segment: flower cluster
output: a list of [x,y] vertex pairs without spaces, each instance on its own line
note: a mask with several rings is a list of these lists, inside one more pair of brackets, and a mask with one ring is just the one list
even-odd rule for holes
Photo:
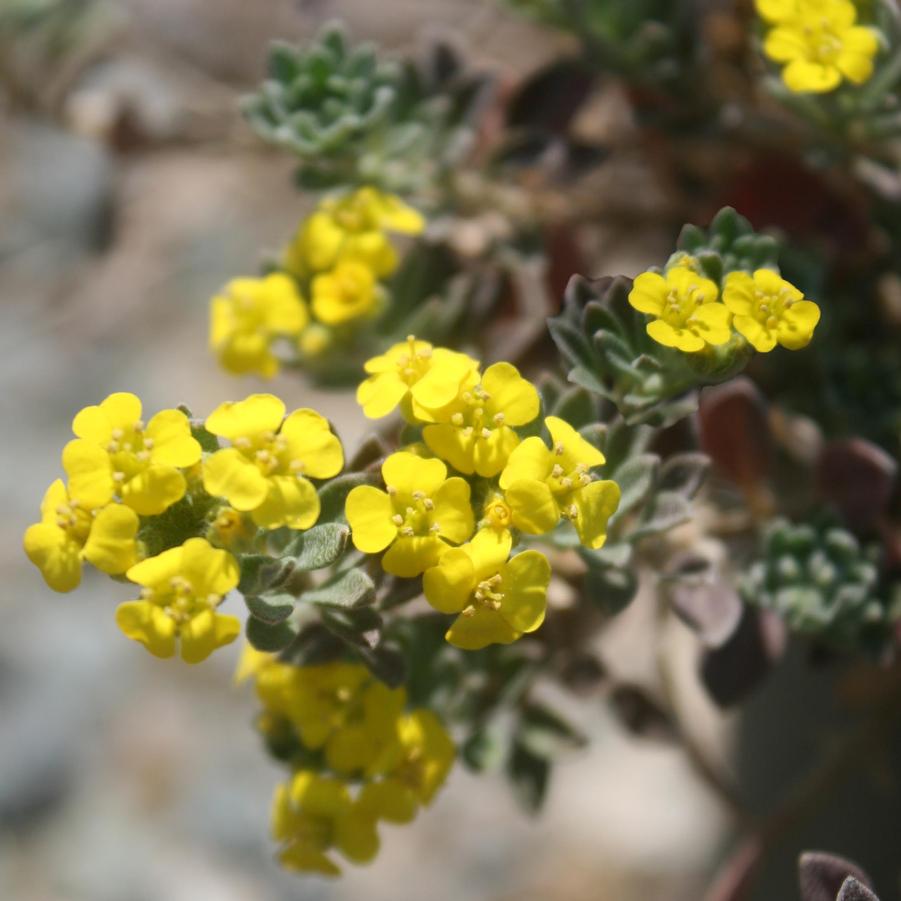
[[874,60],[879,48],[879,40],[874,29],[858,24],[858,9],[852,0],[757,0],[757,10],[768,26],[764,44],[764,52],[768,58],[783,66],[782,77],[787,88],[794,93],[825,93],[835,90],[846,80],[856,85],[867,82],[873,74]]
[[346,195],[324,199],[300,228],[284,252],[279,269],[261,278],[241,278],[233,280],[211,302],[210,345],[224,369],[235,374],[253,373],[270,379],[281,366],[274,349],[279,341],[288,349],[288,358],[315,357],[330,345],[340,330],[378,315],[386,295],[383,283],[398,267],[398,255],[388,236],[390,232],[412,235],[422,232],[425,223],[420,214],[397,198],[366,186]]
[[[194,664],[237,637],[241,629],[238,619],[216,612],[227,593],[239,584],[239,562],[228,549],[249,545],[275,528],[308,529],[320,514],[320,499],[310,479],[329,479],[343,468],[343,448],[326,420],[313,410],[299,409],[286,416],[285,405],[273,395],[257,394],[236,403],[223,403],[207,418],[201,431],[182,410],[164,410],[143,423],[141,401],[130,393],[116,393],[78,413],[72,425],[76,436],[63,450],[62,463],[69,481],[55,480],[41,504],[41,522],[27,528],[23,547],[50,587],[64,593],[79,585],[83,560],[109,575],[122,576],[141,587],[140,597],[119,606],[115,619],[124,633],[159,657],[172,657],[178,649],[183,659]],[[230,447],[219,447],[216,435],[229,440]],[[194,432],[204,432],[206,452]]]
[[427,709],[408,710],[405,689],[392,689],[371,676],[365,666],[341,661],[298,667],[247,647],[239,669],[238,678],[252,677],[263,709],[256,722],[261,732],[293,766],[292,777],[275,791],[272,815],[272,837],[280,844],[279,860],[290,869],[336,875],[341,871],[330,855],[334,851],[354,862],[367,862],[379,848],[378,822],[407,823],[414,818],[419,808],[430,804],[453,764],[456,747],[437,716]]
[[629,295],[629,302],[633,308],[652,317],[646,327],[648,335],[660,344],[689,353],[696,353],[730,344],[737,334],[758,352],[769,352],[778,345],[793,350],[801,349],[811,341],[820,316],[819,307],[772,269],[757,269],[751,273],[738,270],[727,273],[722,280],[722,286],[703,274],[692,257],[680,253],[663,273],[649,271],[638,276]]
[[446,636],[450,643],[467,650],[511,642],[538,628],[544,619],[550,570],[546,557],[531,549],[510,556],[521,535],[545,534],[569,520],[584,545],[598,549],[605,541],[607,522],[619,503],[619,487],[610,480],[596,480],[591,470],[604,463],[604,455],[561,418],[546,417],[551,446],[535,435],[523,439],[518,430],[538,419],[541,405],[537,390],[510,363],[495,363],[481,372],[478,361],[410,338],[367,363],[368,378],[359,386],[357,398],[368,416],[385,415],[399,405],[404,415],[421,434],[422,441],[388,456],[380,468],[385,490],[369,485],[354,487],[346,501],[346,514],[356,549],[369,554],[383,553],[382,568],[397,577],[412,578],[422,574],[425,597],[437,611],[457,615]]

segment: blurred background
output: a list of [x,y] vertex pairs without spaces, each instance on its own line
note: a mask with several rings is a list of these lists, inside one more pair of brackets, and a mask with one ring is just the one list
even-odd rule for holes
[[[206,351],[207,303],[213,292],[235,274],[255,271],[262,250],[276,248],[305,213],[304,197],[290,188],[291,160],[256,141],[237,113],[237,98],[260,80],[269,39],[304,41],[329,19],[343,19],[355,39],[370,38],[389,48],[408,50],[437,34],[455,39],[471,59],[510,83],[554,57],[566,39],[484,0],[116,0],[0,0],[0,465],[0,555],[3,625],[0,631],[0,897],[21,901],[229,901],[293,899],[557,899],[697,901],[728,841],[726,814],[677,746],[627,735],[597,698],[575,712],[593,743],[557,768],[545,812],[535,820],[525,819],[502,781],[470,776],[459,766],[431,810],[409,827],[382,828],[383,850],[374,863],[332,882],[280,872],[268,836],[268,803],[281,774],[252,731],[253,693],[231,685],[237,645],[195,668],[153,658],[118,633],[112,613],[130,590],[91,573],[72,596],[53,595],[21,552],[21,533],[36,518],[43,489],[60,474],[59,458],[74,412],[117,389],[138,393],[149,411],[184,403],[199,415],[261,386],[225,375]],[[693,683],[697,640],[676,623],[667,638],[684,707],[710,760],[730,768],[735,722],[714,710]],[[626,218],[599,243],[588,274],[636,273],[670,253],[672,229],[642,226],[640,243]],[[654,605],[638,602],[604,636],[601,657],[619,675],[640,684],[655,667],[646,638]],[[307,387],[294,377],[270,384],[290,406],[312,405],[333,419],[348,447],[359,441],[365,425],[351,396]],[[602,175],[645,211],[662,201],[659,188],[632,157],[622,154]],[[600,126],[629,131],[628,115],[613,93],[595,111]],[[798,714],[786,700],[786,723]]]

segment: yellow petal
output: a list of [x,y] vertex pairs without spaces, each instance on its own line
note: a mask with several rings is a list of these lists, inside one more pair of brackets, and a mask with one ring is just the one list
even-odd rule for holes
[[190,467],[201,459],[201,446],[192,436],[190,424],[186,415],[179,410],[162,410],[150,420],[145,431],[145,437],[153,441],[151,459],[153,463],[173,467]]
[[234,641],[241,632],[241,623],[235,616],[217,614],[209,609],[194,617],[181,628],[180,635],[180,650],[182,659],[188,664],[197,664],[206,659],[213,651]]
[[348,495],[345,507],[345,514],[352,531],[351,536],[355,547],[365,553],[377,553],[383,550],[393,541],[397,534],[397,527],[392,521],[394,511],[391,499],[386,493],[371,486],[356,486]]
[[577,508],[578,514],[575,525],[581,541],[585,546],[597,549],[605,544],[606,536],[607,522],[619,505],[620,497],[620,487],[613,481],[593,481],[574,493],[573,502]]
[[147,601],[129,601],[118,606],[116,613],[116,622],[126,637],[140,642],[155,656],[162,658],[172,657],[175,652],[175,623],[158,607]]
[[437,410],[451,403],[457,396],[461,383],[476,367],[476,362],[465,355],[437,347],[432,353],[430,369],[410,389],[411,394],[416,403],[429,410]]
[[811,301],[796,301],[785,314],[783,321],[779,323],[778,334],[778,340],[781,345],[792,350],[801,349],[809,344],[813,336],[814,330],[820,319],[820,308]]
[[221,596],[238,586],[240,574],[238,562],[232,554],[223,549],[213,548],[205,538],[190,538],[181,545],[180,573],[189,581],[196,596],[203,597],[212,594]]
[[478,437],[473,448],[473,459],[476,473],[485,478],[491,478],[499,474],[505,467],[512,453],[520,442],[519,435],[511,428],[504,425],[493,429],[487,438]]
[[587,441],[566,421],[556,417],[547,417],[544,422],[551,435],[554,448],[554,461],[559,463],[569,472],[579,464],[591,467],[602,465],[605,461],[604,455],[595,447]]
[[418,808],[417,798],[413,791],[398,779],[387,779],[379,782],[371,782],[364,785],[358,801],[360,807],[376,818],[399,824],[411,822],[414,818]]
[[841,81],[841,74],[836,66],[810,62],[803,59],[795,59],[783,71],[783,78],[786,85],[791,91],[798,93],[823,93],[831,91],[838,87]]
[[337,820],[335,832],[335,844],[344,856],[357,863],[364,863],[372,859],[379,850],[379,841],[375,826],[375,819],[358,805],[354,804]]
[[443,553],[449,548],[440,538],[431,536],[419,537],[401,537],[397,538],[387,551],[382,559],[382,567],[388,573],[403,578],[414,578],[439,563]]
[[470,475],[475,471],[474,453],[475,455],[476,436],[471,432],[467,435],[462,429],[447,423],[427,425],[423,430],[423,438],[429,449],[439,457],[449,463],[459,472]]
[[749,316],[755,304],[755,293],[756,288],[754,280],[747,272],[732,272],[727,276],[723,296],[723,302],[727,309],[734,314],[742,316]]
[[717,346],[727,343],[732,336],[731,327],[731,313],[722,303],[707,303],[697,308],[690,318],[689,323],[692,330],[701,337],[708,344]]
[[252,511],[263,503],[269,492],[269,483],[256,466],[235,448],[227,448],[216,452],[203,462],[203,486],[209,494],[226,498],[233,507],[240,511]]
[[541,439],[537,437],[529,437],[524,440],[512,451],[500,478],[500,487],[506,489],[515,483],[521,481],[538,481],[543,482],[550,474],[554,463],[553,455]]
[[392,454],[386,458],[381,469],[383,479],[386,485],[403,495],[411,495],[415,492],[420,492],[430,497],[446,479],[447,469],[444,463],[436,459],[425,459],[409,452],[403,451]]
[[267,432],[277,432],[285,414],[285,406],[281,400],[270,394],[254,394],[242,401],[223,403],[207,417],[205,424],[207,429],[214,434],[232,440],[241,437],[255,437]]
[[386,371],[378,373],[362,382],[357,389],[356,397],[357,403],[361,406],[366,417],[372,419],[378,419],[391,413],[406,395],[409,387],[403,382],[395,371]]
[[284,526],[294,529],[306,529],[315,524],[320,512],[320,502],[316,491],[311,482],[304,478],[295,476],[273,476],[268,479],[269,490],[263,503],[250,512],[253,520],[260,528],[272,529]]
[[493,644],[509,644],[521,637],[521,633],[517,633],[498,612],[479,607],[470,616],[462,615],[458,616],[444,637],[451,645],[466,650],[478,650]]
[[788,62],[795,59],[802,59],[809,53],[809,44],[797,27],[777,27],[769,31],[764,42],[764,51],[767,57],[778,62]]
[[491,410],[504,414],[504,422],[509,426],[518,426],[527,424],[537,417],[540,407],[539,395],[534,385],[522,377],[516,367],[502,361],[487,368],[482,377],[482,386],[489,395]]
[[316,411],[309,409],[299,409],[290,414],[285,421],[280,434],[288,443],[288,452],[291,458],[299,460],[303,465],[301,473],[312,478],[324,479],[333,477],[341,471],[344,463],[343,450],[339,439],[331,432],[328,421]]
[[52,590],[63,593],[71,591],[79,585],[81,578],[81,561],[79,544],[70,538],[64,530],[51,523],[41,523],[30,526],[25,533],[23,543],[24,549],[29,559],[40,571],[46,583]]
[[733,320],[734,328],[759,352],[770,352],[776,345],[776,338],[756,320],[750,316],[736,315]]
[[294,844],[287,847],[280,852],[278,858],[279,862],[285,869],[304,873],[309,872],[329,876],[337,876],[341,874],[340,868],[322,852],[314,848],[298,844]]
[[104,506],[113,498],[114,485],[109,457],[104,449],[87,439],[74,439],[66,444],[62,453],[62,464],[68,476],[69,486],[69,495],[89,508]]
[[41,521],[47,523],[55,525],[59,516],[56,508],[69,504],[69,496],[65,485],[61,479],[56,479],[47,489],[42,500],[40,508],[41,512]]
[[145,470],[138,473],[122,485],[120,492],[123,502],[141,515],[155,515],[161,513],[184,496],[186,489],[186,482],[182,473],[173,467],[152,465]]
[[704,340],[693,334],[688,329],[676,328],[661,320],[655,320],[646,326],[647,334],[658,343],[664,346],[676,348],[685,352],[696,352],[702,350],[705,345]]
[[469,603],[470,597],[476,586],[475,571],[471,557],[465,548],[451,548],[444,553],[438,565],[426,570],[423,577],[423,589],[426,599],[432,607],[440,612],[449,614],[458,613]]
[[126,505],[110,504],[99,511],[92,523],[88,539],[83,550],[83,557],[98,569],[106,573],[114,575],[123,573],[136,562],[137,556],[136,536],[139,526],[138,515]]
[[635,279],[628,299],[631,306],[640,312],[655,315],[659,315],[664,305],[667,288],[665,279],[659,273],[647,272],[640,275]]
[[275,273],[269,275],[263,280],[264,302],[263,310],[266,327],[271,333],[292,336],[300,333],[307,324],[309,317],[294,280],[283,273]]
[[544,481],[522,480],[513,483],[505,490],[505,499],[511,510],[513,524],[519,529],[529,534],[544,534],[555,528],[560,519],[560,508],[549,486]]
[[466,541],[473,533],[475,526],[474,516],[470,498],[470,484],[461,478],[453,477],[444,482],[432,495],[434,506],[431,521],[439,526],[438,534],[456,544]]
[[157,555],[141,561],[130,567],[125,576],[131,581],[146,587],[167,586],[171,579],[181,575],[183,555],[182,546],[168,549]]
[[117,392],[109,395],[100,405],[87,407],[78,413],[73,422],[73,431],[79,437],[104,445],[110,440],[113,429],[130,430],[141,418],[142,408],[141,401],[133,394],[125,392]]
[[550,565],[544,555],[536,551],[529,550],[515,556],[507,563],[502,572],[502,585],[503,597],[499,612],[515,632],[525,633],[535,631],[544,622],[546,607],[546,596],[551,574]]
[[[473,538],[471,542],[463,547],[472,562],[475,583],[482,581],[498,573],[507,561],[512,545],[512,537],[508,531],[499,535],[488,530],[481,530]],[[442,558],[442,565],[446,559]]]

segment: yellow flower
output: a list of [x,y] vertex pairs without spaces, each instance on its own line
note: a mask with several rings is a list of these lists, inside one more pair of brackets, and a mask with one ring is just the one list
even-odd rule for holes
[[261,279],[240,278],[229,282],[223,292],[211,299],[209,343],[224,369],[235,374],[255,373],[269,379],[279,371],[279,361],[271,350],[272,341],[279,336],[292,337],[299,335],[309,320],[308,311],[293,279],[283,273],[273,273]]
[[757,0],[758,13],[771,25],[764,42],[764,52],[771,60],[784,65],[782,76],[787,88],[796,93],[822,93],[835,90],[845,78],[858,86],[871,78],[879,45],[876,33],[871,29],[857,24],[857,10],[854,3],[843,0]]
[[508,560],[512,542],[509,536],[500,541],[488,532],[478,532],[470,543],[447,551],[436,566],[426,571],[423,580],[424,596],[434,608],[444,613],[459,614],[445,636],[449,643],[466,650],[480,649],[492,644],[508,644],[539,628],[545,617],[547,588],[550,580],[550,567],[545,557],[536,551],[525,551]]
[[375,818],[351,797],[344,781],[323,776],[308,770],[297,771],[289,783],[278,787],[275,794],[272,813],[272,836],[281,846],[279,860],[287,868],[304,872],[316,872],[326,875],[339,875],[340,869],[326,853],[334,848],[352,861],[362,863],[373,859],[379,847]]
[[525,425],[535,419],[540,409],[539,394],[532,384],[521,377],[517,369],[509,363],[498,363],[489,367],[479,380],[477,373],[471,372],[458,397],[441,411],[431,411],[436,423],[424,427],[423,436],[427,447],[462,473],[491,477],[502,471],[510,454],[521,440],[512,427]]
[[272,661],[259,663],[251,658],[242,669],[255,675],[257,693],[267,712],[288,720],[304,746],[312,750],[323,749],[327,765],[337,772],[348,774],[369,769],[395,739],[396,723],[407,700],[404,688],[392,689],[372,677],[364,666],[339,661],[327,664],[299,667]]
[[255,649],[249,642],[245,642],[234,674],[233,681],[237,685],[252,679],[257,679],[262,672],[270,666],[277,663],[277,658],[273,654]]
[[102,571],[112,575],[124,573],[137,559],[136,536],[140,522],[134,511],[122,505],[95,506],[94,498],[81,499],[70,496],[62,480],[57,479],[48,488],[41,505],[41,522],[28,527],[24,536],[24,549],[31,562],[39,568],[48,586],[58,592],[69,592],[80,584],[82,560],[86,560]]
[[470,502],[470,485],[460,477],[447,478],[447,467],[438,459],[425,459],[408,452],[399,452],[389,456],[381,466],[387,492],[368,486],[358,486],[351,491],[346,502],[346,513],[355,547],[365,553],[378,553],[388,548],[381,562],[385,571],[400,577],[415,577],[436,564],[450,543],[458,545],[470,537],[474,528],[474,517]]
[[236,617],[215,612],[226,593],[237,586],[239,579],[239,566],[234,557],[226,551],[215,549],[203,538],[191,538],[179,547],[172,548],[132,566],[126,573],[128,579],[142,586],[141,599],[120,604],[116,612],[117,624],[127,637],[140,642],[155,656],[165,658],[174,656],[178,640],[182,659],[191,664],[202,662],[215,650],[234,641],[240,632],[241,624]]
[[387,415],[400,404],[405,405],[410,416],[415,405],[425,411],[444,408],[457,397],[464,382],[478,366],[478,362],[466,355],[441,348],[436,348],[424,341],[418,341],[410,334],[405,342],[394,345],[385,354],[372,358],[365,363],[365,371],[371,375],[359,385],[356,397],[366,417],[376,419]]
[[400,719],[397,725],[397,739],[386,758],[384,779],[363,786],[359,799],[359,805],[377,818],[399,823],[406,823],[413,819],[419,806],[430,804],[438,790],[444,782],[455,758],[455,746],[438,717],[431,710],[419,709]]
[[304,276],[330,270],[342,262],[351,261],[363,264],[378,278],[388,277],[397,267],[397,254],[384,232],[389,231],[413,235],[420,233],[426,225],[421,215],[398,198],[368,186],[344,197],[324,200],[303,225],[285,254],[284,264],[287,269]]
[[160,514],[185,494],[186,480],[180,469],[192,466],[201,459],[201,447],[191,434],[190,424],[185,414],[177,410],[164,410],[156,414],[145,427],[141,419],[142,409],[141,401],[131,393],[113,393],[99,405],[86,407],[77,414],[73,422],[73,431],[78,437],[64,447],[62,461],[69,478],[69,494],[80,499],[91,497],[95,506],[100,506],[116,496],[140,515]]
[[379,299],[379,291],[373,272],[364,264],[350,260],[340,262],[333,270],[316,276],[312,281],[313,311],[318,320],[328,325],[339,325],[373,313]]
[[820,318],[819,306],[804,298],[803,293],[771,270],[761,269],[754,272],[753,276],[743,272],[733,272],[728,275],[724,291],[724,303],[734,315],[734,327],[759,352],[769,352],[778,344],[792,350],[803,349],[812,339],[814,330]]
[[660,344],[687,352],[698,352],[708,346],[725,344],[731,336],[729,311],[717,302],[719,290],[715,283],[680,265],[672,269],[664,276],[651,272],[643,273],[636,278],[628,302],[638,311],[657,317],[647,325],[647,334]]
[[203,485],[210,494],[223,497],[238,511],[249,512],[257,526],[268,529],[286,526],[296,529],[306,529],[313,525],[319,516],[320,504],[316,490],[307,477],[323,479],[336,475],[343,466],[343,451],[339,440],[331,431],[327,420],[311,409],[298,409],[285,418],[285,406],[281,400],[270,394],[254,394],[242,401],[222,403],[205,421],[208,431],[232,441],[232,446],[215,452],[203,463]]
[[539,437],[527,438],[513,452],[499,480],[512,514],[513,525],[527,533],[542,534],[554,528],[562,515],[573,523],[582,543],[591,548],[599,548],[605,543],[607,521],[619,505],[620,489],[613,481],[595,481],[589,470],[606,462],[603,454],[585,440],[567,422],[555,417],[549,417],[544,420],[554,443],[550,451]]

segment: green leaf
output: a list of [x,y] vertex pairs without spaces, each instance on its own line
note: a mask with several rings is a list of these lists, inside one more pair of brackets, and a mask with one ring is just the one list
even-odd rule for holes
[[609,615],[616,615],[626,608],[634,598],[638,588],[637,576],[630,569],[607,565],[597,565],[599,561],[588,557],[588,552],[583,552],[582,556],[590,565],[584,581],[584,593],[585,599],[596,605]]
[[568,722],[543,704],[531,703],[522,711],[518,740],[529,752],[538,757],[552,759],[564,750],[582,747],[587,743],[586,737]]
[[689,500],[694,497],[707,477],[711,463],[710,458],[701,453],[686,452],[672,456],[663,463],[660,470],[659,485],[661,490],[676,492]]
[[289,617],[293,611],[296,599],[292,595],[284,593],[276,593],[264,595],[247,595],[244,599],[251,616],[266,623],[273,624],[281,623]]
[[283,570],[280,562],[267,555],[250,554],[240,556],[240,580],[238,586],[238,591],[245,595],[254,595],[262,593],[275,579]]
[[513,786],[515,798],[527,812],[533,814],[540,810],[544,801],[549,783],[550,773],[550,765],[547,760],[534,754],[527,748],[517,742],[514,746],[507,764],[507,774]]
[[511,737],[508,729],[504,729],[496,720],[487,725],[480,727],[469,736],[461,747],[461,755],[464,762],[470,769],[476,772],[499,769],[509,754]]
[[690,519],[691,513],[690,502],[681,494],[670,491],[663,491],[656,495],[646,510],[639,527],[628,538],[633,541],[651,535],[659,534],[685,522]]
[[327,522],[313,527],[305,532],[300,533],[284,550],[283,561],[292,565],[294,570],[306,572],[325,568],[337,562],[347,546],[350,531],[347,525]]
[[375,598],[375,584],[368,574],[360,569],[352,569],[325,583],[304,593],[301,597],[303,601],[313,604],[339,608],[357,608],[372,604]]
[[577,430],[585,426],[596,422],[598,418],[598,409],[596,400],[584,387],[574,386],[564,392],[557,400],[552,409],[553,415],[566,421]]
[[248,642],[257,650],[268,652],[278,652],[288,647],[296,638],[300,627],[290,619],[277,623],[268,623],[256,618],[252,617],[247,620],[246,633]]
[[328,482],[318,490],[321,509],[317,525],[332,523],[346,524],[346,518],[344,513],[347,496],[353,488],[363,485],[372,483],[372,478],[362,473],[350,473],[336,477]]
[[642,454],[629,459],[615,471],[615,480],[621,491],[620,502],[613,521],[621,519],[625,514],[639,506],[648,496],[654,485],[660,461],[658,456],[653,454]]

